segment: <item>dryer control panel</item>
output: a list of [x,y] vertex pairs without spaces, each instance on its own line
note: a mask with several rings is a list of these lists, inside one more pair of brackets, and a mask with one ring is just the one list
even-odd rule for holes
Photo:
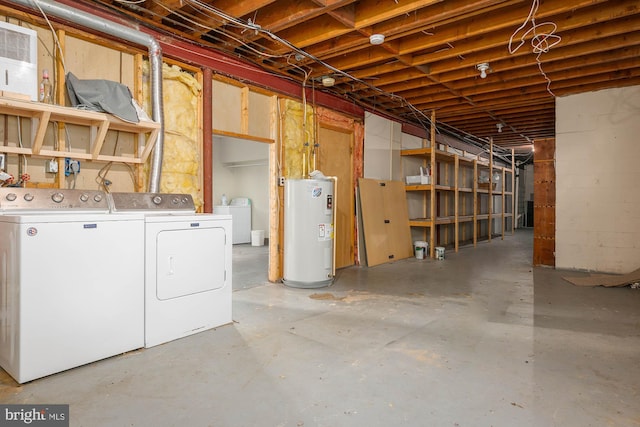
[[131,193],[116,192],[108,194],[111,202],[111,208],[113,212],[134,212],[138,211],[159,212],[195,213],[195,205],[192,196],[188,194],[162,193]]

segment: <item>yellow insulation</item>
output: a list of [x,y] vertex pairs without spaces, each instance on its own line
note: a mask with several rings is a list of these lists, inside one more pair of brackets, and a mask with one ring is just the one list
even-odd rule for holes
[[306,124],[303,115],[304,108],[303,104],[292,100],[286,100],[284,103],[284,119],[283,142],[285,169],[285,176],[291,179],[306,178],[313,167],[313,157],[312,152],[315,139],[315,130],[313,108],[307,104],[306,109]]
[[[163,159],[160,183],[160,191],[164,193],[182,193],[191,194],[198,209],[203,205],[200,178],[201,152],[201,132],[198,119],[199,111],[198,105],[200,94],[202,89],[200,83],[190,74],[185,72],[175,65],[171,66],[163,63],[163,89],[164,119],[165,123]],[[151,111],[149,85],[149,62],[145,63],[143,90],[146,111]],[[149,163],[146,168],[148,172]]]

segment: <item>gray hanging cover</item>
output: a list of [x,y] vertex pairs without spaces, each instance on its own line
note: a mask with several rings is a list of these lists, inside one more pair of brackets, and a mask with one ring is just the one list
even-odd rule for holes
[[131,92],[127,86],[120,83],[101,79],[91,80],[80,80],[70,72],[66,76],[66,84],[69,97],[73,106],[79,108],[83,108],[94,111],[109,113],[127,122],[138,123],[139,119],[135,108],[133,104]]

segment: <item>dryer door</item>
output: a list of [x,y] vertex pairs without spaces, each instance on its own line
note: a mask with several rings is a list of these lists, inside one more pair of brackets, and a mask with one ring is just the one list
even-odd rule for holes
[[159,300],[166,300],[221,288],[225,283],[225,229],[220,227],[212,228],[182,229],[163,230],[158,233],[156,241],[156,268],[157,282],[156,295]]

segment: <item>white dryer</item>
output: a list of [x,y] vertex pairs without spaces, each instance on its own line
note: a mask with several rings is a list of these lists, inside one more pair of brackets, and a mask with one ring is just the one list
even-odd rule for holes
[[0,188],[0,316],[0,364],[17,382],[22,383],[142,347],[144,343],[144,284],[143,219],[141,215],[130,214],[117,217],[110,215],[105,192],[98,191],[12,188]]
[[133,193],[110,193],[112,212],[116,214],[132,212],[143,212],[145,219],[145,347],[151,347],[232,322],[232,224],[230,215],[196,214],[193,200],[190,195],[180,194]]

